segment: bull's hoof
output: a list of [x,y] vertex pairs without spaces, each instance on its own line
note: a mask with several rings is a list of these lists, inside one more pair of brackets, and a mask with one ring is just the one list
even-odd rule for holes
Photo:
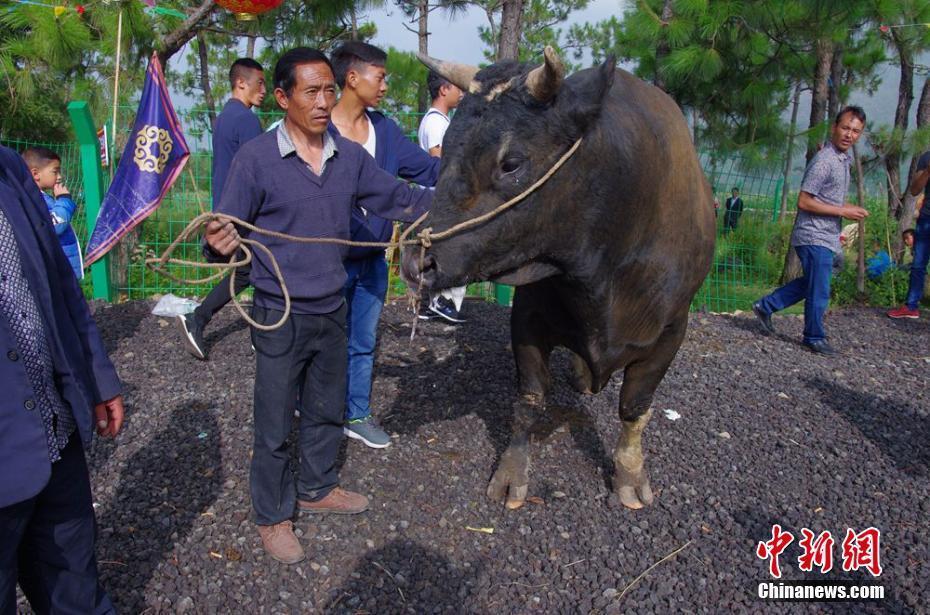
[[508,449],[503,455],[499,465],[491,479],[487,489],[487,496],[492,500],[498,502],[504,502],[507,509],[514,510],[523,506],[526,500],[528,489],[528,479],[529,461],[526,452],[519,452]]
[[654,502],[654,496],[648,478],[644,473],[642,477],[639,481],[634,481],[624,484],[618,484],[617,493],[620,502],[626,507],[634,510],[638,510],[650,505]]

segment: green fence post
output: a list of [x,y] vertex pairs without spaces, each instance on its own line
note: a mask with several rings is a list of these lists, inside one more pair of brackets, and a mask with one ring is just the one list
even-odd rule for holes
[[[68,104],[67,108],[78,139],[84,190],[84,201],[87,223],[87,239],[88,241],[96,224],[103,196],[102,168],[101,170],[99,143],[93,120],[86,101],[73,101]],[[112,301],[112,289],[109,274],[109,256],[104,256],[90,266],[93,289],[93,298]]]
[[507,306],[511,305],[514,287],[507,285],[494,283],[494,292],[495,302],[500,305]]
[[777,221],[778,217],[781,200],[781,194],[784,187],[784,182],[783,178],[779,178],[776,182],[776,187],[773,202],[773,216],[772,220],[773,222]]

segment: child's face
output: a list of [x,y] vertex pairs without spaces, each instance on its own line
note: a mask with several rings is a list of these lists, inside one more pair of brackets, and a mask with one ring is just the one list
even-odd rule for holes
[[61,180],[61,161],[51,161],[43,167],[39,169],[35,168],[31,169],[35,181],[40,189],[44,190],[48,190],[53,188],[55,184]]
[[909,233],[909,234],[904,235],[904,241],[905,245],[909,248],[913,248],[914,244],[914,235]]

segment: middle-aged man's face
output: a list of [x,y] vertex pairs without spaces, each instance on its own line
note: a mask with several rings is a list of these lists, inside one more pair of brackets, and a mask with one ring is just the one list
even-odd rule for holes
[[246,72],[245,78],[241,80],[246,98],[251,106],[256,107],[260,107],[266,94],[266,85],[263,71],[252,69]]
[[336,101],[336,86],[334,76],[328,65],[322,62],[312,62],[298,65],[294,68],[295,82],[289,96],[280,88],[275,89],[274,94],[278,105],[285,111],[288,121],[309,135],[323,135],[327,128],[332,110]]
[[864,129],[864,124],[854,114],[847,112],[840,117],[839,121],[833,125],[831,136],[831,142],[839,151],[844,152],[851,148],[858,140]]

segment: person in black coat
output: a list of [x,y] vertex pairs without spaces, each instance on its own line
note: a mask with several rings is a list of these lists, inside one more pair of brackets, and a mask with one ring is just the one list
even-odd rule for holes
[[734,187],[730,197],[725,201],[724,233],[736,229],[737,224],[743,210],[743,202],[740,196],[739,189]]
[[0,380],[5,390],[0,406],[0,541],[0,613],[15,613],[17,581],[35,612],[103,613],[116,612],[99,582],[94,548],[95,524],[88,471],[82,445],[89,446],[94,428],[100,436],[115,437],[123,421],[122,386],[110,361],[73,272],[58,241],[46,205],[22,158],[14,151],[0,145],[0,341]]

